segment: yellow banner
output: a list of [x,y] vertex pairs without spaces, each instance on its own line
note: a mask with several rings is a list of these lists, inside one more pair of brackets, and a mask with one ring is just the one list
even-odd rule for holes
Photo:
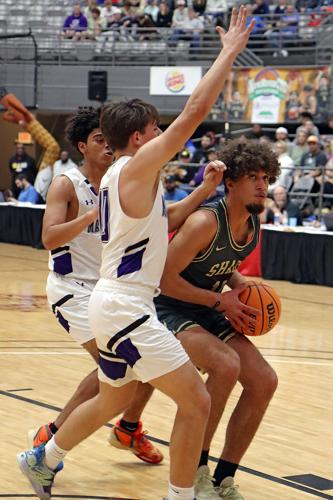
[[285,68],[258,67],[249,69],[235,69],[227,81],[221,105],[225,120],[232,122],[273,123],[298,122],[299,114],[304,111],[310,112],[316,122],[325,122],[327,118],[331,71],[330,67],[292,69]]

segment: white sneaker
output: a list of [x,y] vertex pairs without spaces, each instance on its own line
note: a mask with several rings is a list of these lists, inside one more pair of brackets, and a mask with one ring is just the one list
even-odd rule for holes
[[210,474],[209,467],[205,465],[202,466],[200,466],[196,474],[194,485],[195,492],[196,496],[196,500],[221,500],[218,491],[214,487],[214,479]]
[[229,500],[244,500],[244,497],[239,493],[238,489],[238,485],[234,485],[234,478],[230,476],[225,478],[224,478],[221,484],[218,488],[219,496],[221,498],[226,498]]

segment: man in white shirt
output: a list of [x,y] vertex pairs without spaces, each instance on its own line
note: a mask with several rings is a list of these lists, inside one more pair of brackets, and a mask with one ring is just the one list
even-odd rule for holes
[[69,158],[69,154],[68,151],[64,150],[60,152],[60,159],[55,162],[53,166],[53,179],[57,176],[62,174],[70,169],[74,167],[79,167]]

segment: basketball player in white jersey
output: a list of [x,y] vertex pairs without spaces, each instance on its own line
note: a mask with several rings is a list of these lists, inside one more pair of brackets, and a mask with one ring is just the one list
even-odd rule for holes
[[[47,295],[50,307],[62,327],[68,332],[70,336],[87,350],[98,365],[98,351],[95,339],[88,322],[88,301],[99,276],[102,248],[97,217],[98,209],[98,192],[101,179],[112,162],[113,156],[102,135],[99,123],[100,111],[93,108],[82,108],[68,120],[65,134],[67,139],[83,155],[83,164],[81,168],[72,168],[54,180],[48,193],[47,206],[43,223],[43,240],[45,247],[50,250],[49,263],[50,271],[47,282]],[[124,415],[122,421],[123,425],[118,424],[115,429],[118,447],[131,443],[131,452],[146,462],[155,464],[162,461],[163,455],[147,438],[142,431],[142,424],[139,420],[141,413],[153,390],[149,384],[140,384],[133,402]],[[29,432],[29,442],[35,447],[47,442],[63,423],[74,408],[98,393],[98,385],[97,368],[82,381],[74,394],[56,420]]]
[[46,445],[17,455],[21,470],[29,479],[39,497],[44,500],[48,500],[51,496],[46,489],[52,484],[55,469],[71,449],[124,409],[135,392],[138,380],[149,383],[171,397],[178,406],[170,447],[170,479],[168,500],[194,500],[193,484],[210,407],[210,398],[202,380],[179,342],[157,319],[153,300],[158,288],[167,252],[167,231],[176,228],[193,209],[190,204],[181,212],[171,209],[167,215],[159,174],[162,166],[177,153],[207,115],[223,88],[225,80],[237,55],[245,48],[253,23],[246,28],[246,9],[242,6],[238,14],[233,8],[229,32],[225,33],[221,27],[217,28],[223,43],[223,48],[212,66],[195,89],[181,114],[163,134],[159,134],[157,110],[150,105],[137,100],[106,106],[100,119],[103,135],[114,152],[117,161],[102,180],[100,194],[100,221],[103,246],[101,277],[92,294],[89,306],[89,320],[95,335],[100,355],[99,371],[100,393],[74,410],[56,434]]

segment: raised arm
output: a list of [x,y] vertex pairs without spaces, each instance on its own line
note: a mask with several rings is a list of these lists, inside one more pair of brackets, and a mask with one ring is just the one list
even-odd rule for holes
[[128,180],[136,178],[141,185],[152,186],[161,167],[171,159],[183,146],[186,141],[195,131],[198,126],[207,116],[223,88],[227,77],[238,54],[244,50],[254,23],[251,23],[246,29],[246,10],[243,5],[239,11],[233,9],[229,30],[225,33],[221,27],[216,28],[219,34],[223,48],[214,63],[202,79],[188,100],[183,111],[164,133],[143,145],[125,167],[123,175],[128,175]]
[[90,224],[97,219],[98,213],[98,208],[93,209],[81,216],[77,218],[78,208],[78,202],[72,182],[66,176],[59,176],[54,179],[48,192],[46,209],[43,221],[42,238],[43,243],[46,249],[51,250],[59,247],[70,241],[77,236]]

